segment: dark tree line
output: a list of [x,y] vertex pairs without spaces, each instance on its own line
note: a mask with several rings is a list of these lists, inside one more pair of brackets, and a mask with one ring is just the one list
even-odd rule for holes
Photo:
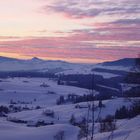
[[133,87],[129,90],[124,92],[124,96],[127,97],[140,97],[140,86],[136,86],[138,87]]
[[132,118],[140,114],[140,102],[135,102],[132,106],[128,108],[129,107],[123,106],[119,109],[116,110],[115,114],[115,118],[118,119]]
[[132,83],[139,84],[140,82],[140,54],[137,56],[139,57],[135,59],[135,63],[132,69],[131,68],[132,71],[128,73],[127,77],[126,75],[125,81],[128,83]]
[[99,101],[104,100],[111,99],[111,96],[108,96],[107,94],[103,96],[100,96],[96,95],[98,96],[93,96],[93,94],[86,94],[88,95],[85,94],[80,96],[78,95],[72,94],[68,94],[67,97],[65,97],[62,95],[56,100],[56,104],[59,105],[64,104],[69,102],[74,103],[86,102],[95,100]]

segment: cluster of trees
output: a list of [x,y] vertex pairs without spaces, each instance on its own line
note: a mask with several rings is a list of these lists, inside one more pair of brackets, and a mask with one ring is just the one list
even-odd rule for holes
[[94,98],[93,94],[89,94],[85,95],[85,94],[81,96],[77,96],[74,101],[74,103],[86,102],[95,100],[95,96]]
[[105,132],[112,131],[116,129],[116,124],[115,117],[110,115],[108,115],[105,119],[101,120],[100,121],[100,132]]
[[[80,87],[90,89],[92,88],[92,77],[94,77],[90,74],[85,75],[83,74],[70,74],[68,75],[60,75],[58,79],[58,85],[64,84],[64,83],[68,85]],[[99,81],[97,77],[98,77],[97,75],[96,77],[96,81]],[[102,80],[103,81],[101,76],[100,78],[99,76],[100,81]],[[71,82],[72,81],[74,82]]]
[[93,94],[85,94],[80,96],[78,95],[72,94],[68,94],[65,98],[62,94],[56,101],[56,104],[59,105],[64,104],[70,102],[75,103],[86,102],[95,100],[98,101],[109,99],[111,99],[111,96],[105,95],[107,96],[96,95],[98,96],[93,96]]
[[77,96],[74,102],[75,103],[85,102],[94,101],[92,100],[97,101],[107,100],[112,98],[112,96],[104,95],[105,96],[99,95],[97,95],[93,96],[93,94],[89,94],[85,95],[85,94],[81,96]]
[[56,104],[59,105],[64,104],[66,102],[63,95],[62,95],[56,100]]
[[19,106],[12,104],[8,106],[10,107],[9,108],[10,112],[19,112],[23,111],[28,110],[38,109],[38,106],[34,107],[36,108],[30,107],[26,106],[28,105],[23,106],[17,105]]
[[5,114],[9,113],[9,108],[5,106],[0,106],[0,113],[5,113]]
[[136,86],[138,87],[133,87],[129,90],[124,92],[124,96],[127,97],[140,97],[140,86]]
[[140,114],[140,102],[135,102],[131,107],[127,108],[126,106],[122,106],[121,108],[116,110],[115,114],[115,118],[118,119],[132,118]]
[[20,106],[18,106],[14,104],[10,104],[9,106],[0,106],[0,116],[2,116],[6,117],[6,114],[10,113],[13,112],[11,113],[19,112],[27,110],[40,109],[42,108],[40,106],[32,107],[28,107],[27,105],[23,106],[18,105]]
[[86,137],[88,134],[88,127],[86,118],[84,117],[78,120],[77,120],[73,114],[72,115],[69,121],[70,123],[71,124],[75,126],[77,126],[81,129],[80,130],[78,137],[80,140],[82,137]]
[[92,94],[79,96],[77,95],[72,94],[68,94],[66,98],[65,99],[63,95],[58,98],[56,102],[57,106],[58,105],[70,102],[75,103],[77,103],[89,101],[93,101],[94,98]]
[[125,79],[127,83],[132,83],[139,84],[140,82],[140,55],[139,53],[138,58],[135,59],[135,63],[133,67],[131,72],[129,72]]
[[[92,89],[93,85],[93,75],[91,74],[70,74],[68,75],[60,75],[58,78],[58,82],[57,80],[58,85],[62,85],[66,84],[67,85],[79,87],[88,89]],[[97,83],[99,85],[104,85],[109,87],[120,88],[119,83],[122,83],[124,79],[124,77],[122,76],[115,77],[108,79],[104,79],[102,76],[98,75],[94,75],[94,88],[95,90],[99,90],[99,87],[97,87]],[[102,89],[104,90],[100,89],[100,92],[105,93],[104,89]],[[112,91],[108,89],[108,92],[112,93]]]

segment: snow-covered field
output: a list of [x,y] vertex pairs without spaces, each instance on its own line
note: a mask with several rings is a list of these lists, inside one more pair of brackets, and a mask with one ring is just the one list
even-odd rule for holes
[[[0,117],[0,140],[20,140],[18,139],[27,140],[32,140],[30,139],[37,140],[54,140],[54,136],[64,131],[64,138],[66,137],[67,140],[76,140],[79,132],[79,128],[71,125],[69,123],[70,116],[73,112],[77,113],[77,110],[73,111],[74,105],[63,105],[58,106],[56,105],[56,101],[61,95],[66,96],[69,94],[81,95],[85,94],[89,94],[89,91],[85,89],[74,87],[63,86],[63,85],[58,86],[56,81],[44,78],[10,78],[6,79],[0,79],[1,80],[0,85],[0,105],[10,106],[10,101],[12,101],[18,103],[14,106],[26,106],[30,108],[35,107],[40,105],[41,109],[36,109],[23,111],[15,113],[12,113],[8,114],[8,118],[15,118],[23,120],[32,121],[44,120],[47,121],[53,121],[55,125],[50,125],[39,127],[29,127],[28,128],[26,124],[19,124],[8,121],[7,120],[6,118]],[[46,109],[50,109],[54,110],[55,114],[54,118],[44,116],[42,112]],[[41,85],[46,85],[46,87],[40,86]],[[24,104],[20,103],[24,101]],[[80,110],[81,114],[83,114]]]
[[21,126],[16,124],[10,123],[6,121],[0,120],[0,140],[54,140],[54,137],[61,132],[64,132],[64,138],[66,138],[66,140],[76,140],[77,138],[78,133],[79,129],[78,127],[75,127],[71,125],[67,124],[60,124],[48,126],[40,127],[39,128],[33,127],[32,128],[30,127]]
[[[9,106],[11,101],[16,103],[15,106],[29,107],[29,110],[25,110],[14,112],[9,113],[7,117],[0,117],[0,140],[20,140],[18,139],[25,140],[55,140],[55,136],[64,133],[64,140],[76,140],[79,133],[80,128],[76,126],[71,125],[69,121],[70,121],[72,115],[75,115],[76,120],[81,120],[84,116],[86,119],[88,110],[87,106],[93,104],[90,102],[84,102],[75,104],[69,103],[58,105],[57,106],[56,101],[62,94],[65,98],[69,94],[80,95],[89,94],[90,92],[86,89],[76,87],[61,85],[57,85],[57,81],[51,79],[43,78],[9,78],[5,79],[0,79],[0,105]],[[125,120],[117,121],[117,128],[114,132],[114,140],[139,140],[140,134],[140,116],[138,116],[130,120]],[[105,107],[100,111],[98,107],[98,101],[95,101],[95,120],[97,120],[100,112],[100,117],[104,118],[108,115],[114,115],[116,110],[123,106],[131,106],[133,99],[115,98],[117,99],[106,100],[102,102]],[[34,123],[40,120],[46,122],[53,122],[53,124],[39,127],[29,127],[26,125],[30,122]],[[94,136],[96,140],[108,140],[108,136],[109,136],[111,132],[101,133],[97,130]],[[51,110],[55,113],[53,117],[44,115],[45,110]],[[9,121],[7,121],[11,119],[16,119],[27,122],[25,123],[16,123]],[[36,106],[41,106],[37,110]],[[91,118],[91,112],[88,117]],[[98,126],[97,122],[94,126]],[[82,107],[77,108],[77,105]]]
[[[50,80],[46,78],[10,78],[6,79],[2,79],[2,82],[0,82],[0,90],[1,88],[0,95],[0,103],[8,103],[11,101],[9,100],[19,101],[17,100],[24,101],[33,102],[33,104],[45,105],[49,105],[56,104],[56,100],[60,95],[64,95],[65,96],[69,94],[81,95],[85,94],[89,94],[89,92],[88,90],[76,87],[70,87],[63,85],[58,86],[56,81]],[[46,87],[42,87],[43,84],[47,86]],[[34,99],[38,99],[35,101],[34,103]],[[51,95],[50,92],[53,92]]]

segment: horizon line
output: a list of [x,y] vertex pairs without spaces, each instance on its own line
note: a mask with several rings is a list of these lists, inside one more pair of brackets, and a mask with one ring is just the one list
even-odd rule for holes
[[12,57],[8,56],[0,55],[0,57],[11,59],[24,60],[26,61],[31,60],[35,58],[43,61],[60,61],[68,63],[82,64],[98,64],[106,62],[110,62],[124,59],[135,59],[140,57],[126,57],[118,59],[104,61],[96,63],[92,63],[88,62],[87,63],[83,62],[85,63],[80,62],[66,61],[68,60],[58,59],[47,59],[40,57],[35,56],[25,59],[27,58],[24,58]]

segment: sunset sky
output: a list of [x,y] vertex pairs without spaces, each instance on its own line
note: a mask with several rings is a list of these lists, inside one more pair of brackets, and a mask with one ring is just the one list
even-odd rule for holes
[[63,60],[73,62],[93,63],[105,61],[114,60],[126,57],[137,57],[137,54],[140,53],[140,0],[72,0],[0,0],[0,56],[5,56],[24,59],[29,59],[33,57],[37,57],[45,59],[58,60]]

